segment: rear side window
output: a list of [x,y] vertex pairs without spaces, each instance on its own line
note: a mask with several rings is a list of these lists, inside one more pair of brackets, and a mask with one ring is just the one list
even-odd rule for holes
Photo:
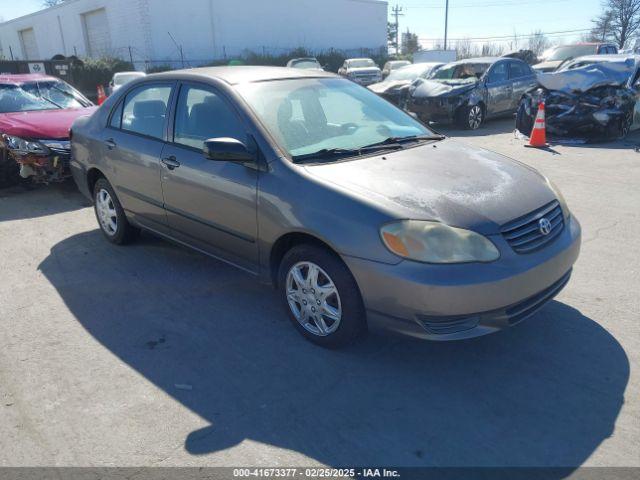
[[507,66],[507,62],[503,62],[493,66],[489,75],[489,83],[495,83],[502,82],[508,80],[509,76]]
[[525,77],[531,75],[531,72],[529,68],[526,64],[518,62],[510,62],[509,69],[511,79],[515,79]]
[[163,139],[163,134],[167,111],[167,107],[171,92],[171,86],[167,85],[152,85],[139,86],[127,94],[123,106],[121,126],[123,130],[159,139]]
[[204,87],[185,86],[181,88],[176,111],[174,135],[174,143],[202,150],[205,139],[226,137],[246,142],[246,130],[236,114],[224,99],[214,92]]

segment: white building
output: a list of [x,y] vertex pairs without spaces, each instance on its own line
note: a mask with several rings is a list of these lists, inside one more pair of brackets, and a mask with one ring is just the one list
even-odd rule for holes
[[333,49],[357,52],[361,49],[385,49],[387,39],[387,2],[379,0],[68,0],[62,4],[0,24],[0,58],[28,60],[49,59],[55,55],[87,57],[115,56],[128,60],[132,58],[139,69],[144,68],[146,62],[159,63],[180,62],[183,57],[189,67],[217,59],[236,56],[248,50],[257,53],[281,54],[298,47],[314,51]]

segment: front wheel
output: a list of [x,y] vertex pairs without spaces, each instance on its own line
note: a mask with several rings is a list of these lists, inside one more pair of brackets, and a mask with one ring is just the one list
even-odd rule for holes
[[131,225],[128,221],[124,211],[110,183],[104,178],[99,178],[94,187],[94,210],[101,230],[108,241],[115,244],[122,245],[132,242],[139,235],[139,230]]
[[475,105],[463,107],[458,111],[457,122],[460,127],[464,129],[471,130],[476,130],[480,128],[484,121],[484,111],[481,105]]
[[311,245],[300,245],[288,251],[281,262],[278,278],[279,292],[291,321],[299,332],[314,343],[327,348],[336,348],[353,343],[366,332],[365,311],[357,284],[346,265],[336,255],[325,249]]

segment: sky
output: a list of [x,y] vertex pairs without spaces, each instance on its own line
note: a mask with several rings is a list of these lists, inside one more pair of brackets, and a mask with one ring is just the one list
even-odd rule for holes
[[[538,30],[545,32],[562,32],[589,29],[591,25],[590,20],[599,14],[601,7],[601,0],[449,0],[449,39],[470,38],[478,44],[486,42],[485,37],[513,36],[514,32],[520,35],[527,35]],[[426,47],[432,46],[435,40],[444,38],[445,0],[389,0],[389,9],[396,5],[402,7],[404,16],[400,18],[400,27],[402,32],[408,28],[421,38],[421,44]],[[39,10],[43,0],[0,0],[0,18],[7,20]],[[555,43],[562,43],[578,40],[582,33],[578,32],[551,34],[550,37]],[[507,41],[495,39],[490,41]]]

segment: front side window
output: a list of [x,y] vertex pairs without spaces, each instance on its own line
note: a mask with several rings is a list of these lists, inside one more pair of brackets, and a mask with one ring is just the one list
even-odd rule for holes
[[152,84],[138,87],[127,93],[124,103],[121,126],[123,130],[159,139],[163,139],[164,127],[167,113],[167,109],[172,87],[163,85]]
[[191,86],[183,86],[180,91],[176,112],[174,135],[174,143],[198,149],[202,149],[205,140],[213,138],[232,138],[242,141],[246,141],[246,130],[238,117],[225,100],[209,89]]
[[355,150],[394,138],[434,135],[430,130],[407,114],[382,99],[372,92],[345,80],[332,78],[298,79],[240,84],[236,88],[281,147],[293,157],[308,155],[324,150],[339,149]]
[[503,82],[509,79],[508,67],[506,62],[502,62],[494,66],[490,72],[488,79],[489,83],[496,83]]

